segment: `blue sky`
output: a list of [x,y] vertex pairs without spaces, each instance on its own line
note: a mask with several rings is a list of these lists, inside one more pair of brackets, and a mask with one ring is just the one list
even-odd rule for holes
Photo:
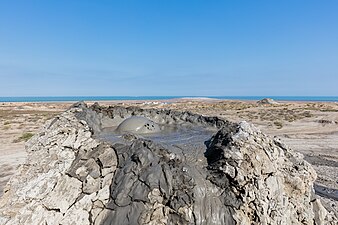
[[267,0],[254,1],[250,0],[227,1],[173,0],[76,1],[60,0],[56,1],[2,0],[0,4],[0,96],[47,96],[114,95],[224,95],[338,95],[338,1],[290,0],[275,1]]

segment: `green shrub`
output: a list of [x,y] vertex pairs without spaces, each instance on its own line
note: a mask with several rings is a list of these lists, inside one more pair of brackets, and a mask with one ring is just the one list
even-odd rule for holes
[[25,132],[27,133],[24,133],[18,138],[13,141],[15,143],[21,142],[24,141],[26,142],[27,141],[33,136],[34,136],[34,134],[29,132]]
[[277,128],[277,129],[281,129],[283,126],[282,122],[278,121],[275,121],[274,124]]

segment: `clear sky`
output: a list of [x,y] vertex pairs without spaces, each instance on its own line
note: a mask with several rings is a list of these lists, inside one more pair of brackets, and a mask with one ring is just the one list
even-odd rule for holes
[[41,0],[0,0],[0,96],[67,96],[90,95],[192,95],[196,96],[211,95],[338,95],[338,0],[238,0],[234,1],[202,0],[122,0],[118,1],[98,0],[59,0],[55,1]]

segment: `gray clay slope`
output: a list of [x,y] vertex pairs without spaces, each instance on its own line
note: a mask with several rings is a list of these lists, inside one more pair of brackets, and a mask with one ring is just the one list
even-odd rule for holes
[[[313,193],[313,183],[316,177],[315,171],[300,155],[295,153],[276,139],[271,139],[246,122],[236,124],[214,117],[206,117],[190,113],[166,110],[114,107],[105,108],[95,104],[90,108],[82,103],[78,103],[49,123],[27,143],[28,159],[9,183],[6,192],[0,202],[0,224],[186,224],[337,224],[333,214],[328,213]],[[129,134],[107,136],[108,127],[117,127],[124,120],[132,116],[144,117],[153,121],[163,129],[175,127],[174,131],[186,136],[193,130],[189,139],[182,141],[175,135],[168,133],[145,136]]]

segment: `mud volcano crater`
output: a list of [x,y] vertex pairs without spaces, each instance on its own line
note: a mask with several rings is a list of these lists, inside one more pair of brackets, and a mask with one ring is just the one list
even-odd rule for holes
[[[187,117],[192,116],[192,114],[186,113],[185,117],[181,117],[181,121],[174,117],[161,117],[160,112],[156,112],[156,117],[149,119],[153,116],[148,113],[152,111],[140,111],[136,117],[134,108],[132,114],[126,113],[122,115],[111,118],[105,118],[104,122],[108,125],[102,124],[100,129],[94,136],[99,139],[113,144],[120,143],[125,143],[137,139],[149,140],[153,142],[161,145],[174,157],[175,154],[182,157],[190,162],[195,161],[195,163],[201,162],[206,160],[205,153],[207,148],[207,144],[213,134],[217,133],[217,124],[205,122],[202,117],[191,118],[189,122],[183,121]],[[222,126],[220,120],[218,126]],[[217,118],[208,118],[212,120]]]
[[0,224],[186,224],[225,225],[236,224],[334,224],[336,220],[333,215],[328,213],[314,194],[313,185],[316,175],[312,167],[303,159],[302,155],[295,153],[277,139],[270,138],[253,126],[245,122],[234,123],[215,117],[208,117],[191,113],[168,110],[115,107],[105,107],[95,104],[89,107],[83,103],[77,103],[68,110],[46,124],[44,128],[27,143],[28,159],[25,165],[20,168],[17,175],[9,182],[6,192],[0,202]]
[[[216,117],[205,117],[187,112],[180,112],[165,110],[144,110],[137,108],[112,107],[104,110],[95,104],[92,109],[100,115],[101,129],[94,132],[97,139],[111,143],[117,154],[123,169],[117,171],[115,177],[119,182],[111,187],[113,200],[107,206],[116,211],[107,218],[111,224],[135,224],[142,223],[147,224],[153,222],[158,225],[162,220],[164,224],[232,224],[232,218],[225,215],[230,211],[219,201],[215,201],[219,194],[212,188],[205,188],[212,184],[205,178],[208,176],[206,168],[207,164],[206,149],[211,137],[222,127],[229,129],[235,129],[235,125],[229,122],[221,120]],[[159,200],[161,205],[159,209],[147,209],[152,203],[152,198]],[[141,215],[146,215],[145,221],[140,222]],[[133,221],[127,221],[129,216]],[[210,215],[210,211],[217,212]],[[192,214],[195,209],[196,216]],[[130,187],[127,191],[124,187]],[[130,216],[130,212],[136,213]],[[176,213],[180,211],[184,214]]]

